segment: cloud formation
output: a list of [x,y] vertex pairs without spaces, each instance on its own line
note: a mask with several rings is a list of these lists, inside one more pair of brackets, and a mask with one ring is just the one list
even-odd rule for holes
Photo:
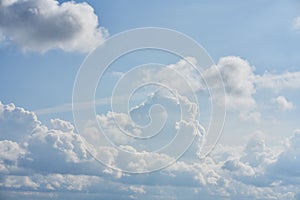
[[293,103],[289,101],[283,96],[279,96],[275,98],[274,97],[273,101],[281,111],[290,110],[294,108],[294,107]]
[[298,71],[294,72],[287,72],[280,74],[272,74],[267,72],[262,75],[256,75],[254,81],[255,85],[256,83],[257,88],[266,89],[270,89],[276,91],[280,91],[284,89],[299,89],[300,87],[300,72]]
[[104,40],[108,33],[106,29],[102,27],[99,27],[98,18],[91,6],[86,3],[76,3],[72,1],[61,3],[55,0],[45,0],[41,1],[31,0],[0,0],[0,31],[8,41],[14,42],[24,50],[29,50],[45,52],[49,50],[58,48],[67,51],[87,52],[91,50]]
[[38,121],[37,116],[32,112],[27,111],[23,108],[17,107],[13,104],[3,105],[0,101],[0,140],[10,140],[16,142],[23,142],[33,133],[38,130],[43,128],[40,121]]
[[255,68],[251,66],[247,61],[235,56],[230,56],[228,57],[224,57],[220,59],[217,65],[213,66],[204,72],[204,78],[213,80],[220,74],[222,78],[225,89],[226,95],[226,104],[227,108],[232,109],[241,109],[245,108],[254,107],[256,103],[252,95],[256,92],[254,82],[253,84],[254,72]]
[[[267,146],[263,137],[255,135],[246,146],[234,148],[220,145],[212,152],[210,156],[203,159],[180,160],[167,168],[154,173],[139,175],[129,174],[112,170],[96,162],[88,153],[84,147],[84,143],[75,132],[71,123],[59,119],[51,120],[53,129],[49,128],[42,124],[36,125],[42,127],[36,131],[28,131],[28,126],[22,123],[18,125],[20,130],[29,135],[25,143],[10,141],[9,135],[1,135],[9,138],[0,140],[0,157],[1,195],[7,199],[30,199],[33,195],[38,200],[55,192],[56,196],[50,196],[54,199],[69,198],[75,198],[74,193],[69,192],[76,192],[76,197],[87,199],[99,198],[114,199],[147,198],[151,199],[168,198],[173,195],[179,198],[199,199],[199,197],[210,199],[222,199],[226,198],[235,199],[295,199],[299,198],[298,186],[300,182],[299,163],[299,131],[295,131],[294,136],[287,139],[286,145],[280,152]],[[150,153],[126,158],[121,154],[117,154],[110,148],[99,148],[98,152],[111,161],[111,165],[121,163],[123,159],[129,159],[135,162],[126,167],[137,168],[147,168],[149,161],[165,162],[168,158],[156,153]],[[35,124],[38,120],[34,117],[28,117],[25,113],[35,115],[21,108],[17,108],[11,105],[1,105],[1,114],[0,122],[11,120],[11,126],[25,118],[29,124]],[[135,151],[133,147],[126,145],[128,150]],[[2,115],[10,110],[10,115]],[[11,113],[12,108],[17,110]],[[32,196],[26,196],[30,192]],[[35,126],[30,128],[35,130]]]

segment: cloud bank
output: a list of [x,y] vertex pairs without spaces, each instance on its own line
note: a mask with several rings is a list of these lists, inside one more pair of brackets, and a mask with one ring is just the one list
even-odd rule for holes
[[[0,104],[1,111],[0,116],[0,123],[4,124],[9,120],[12,126],[6,125],[6,129],[24,139],[19,141],[16,136],[12,137],[7,133],[1,131],[0,152],[0,175],[1,179],[0,188],[2,197],[6,199],[33,199],[50,198],[54,199],[69,198],[79,198],[91,199],[95,198],[118,199],[144,198],[149,199],[172,199],[172,197],[195,199],[203,198],[208,199],[299,199],[299,188],[300,178],[299,131],[296,130],[292,137],[287,138],[286,145],[279,150],[266,146],[264,138],[256,135],[248,141],[247,145],[234,148],[226,146],[218,145],[211,155],[201,160],[197,158],[190,160],[180,160],[167,168],[154,173],[138,175],[115,171],[95,161],[84,148],[83,142],[75,131],[73,125],[69,122],[58,119],[51,120],[52,128],[45,126],[38,121],[34,113],[27,111],[12,104],[6,105]],[[132,157],[127,159],[135,159],[141,162],[137,165],[131,165],[127,167],[146,167],[150,159],[159,162],[166,161],[167,157],[162,157],[161,155],[149,152],[145,157]],[[103,148],[94,150],[104,156],[113,164],[122,162],[122,155],[118,155],[110,149]],[[126,146],[133,151],[132,147]],[[18,123],[24,121],[28,123]]]

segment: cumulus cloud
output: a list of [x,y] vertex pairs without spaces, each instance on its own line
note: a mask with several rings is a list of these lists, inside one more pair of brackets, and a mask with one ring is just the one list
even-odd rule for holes
[[253,84],[254,72],[255,68],[251,66],[247,61],[235,56],[230,56],[228,57],[224,57],[220,59],[217,65],[213,66],[204,72],[205,79],[211,79],[212,81],[220,74],[222,78],[226,93],[226,105],[229,109],[233,108],[234,109],[241,109],[245,108],[254,107],[256,103],[252,95],[256,92],[254,82]]
[[[61,196],[76,191],[76,195],[89,199],[97,197],[104,197],[114,191],[114,197],[124,197],[124,199],[149,197],[151,199],[155,199],[174,195],[179,198],[183,194],[190,199],[198,199],[202,197],[209,199],[222,199],[226,198],[235,199],[295,199],[299,198],[298,186],[300,182],[299,165],[299,131],[296,130],[294,136],[288,139],[286,146],[279,154],[265,144],[265,139],[257,135],[250,139],[245,147],[230,147],[218,145],[215,150],[210,156],[197,160],[180,160],[167,168],[154,173],[138,175],[124,173],[119,174],[109,168],[94,161],[85,148],[86,143],[75,132],[71,123],[56,118],[52,122],[53,130],[39,123],[43,128],[36,131],[27,131],[28,127],[22,123],[22,127],[27,134],[31,134],[24,144],[3,139],[0,143],[0,169],[1,179],[0,188],[7,200],[12,191],[17,191],[12,195],[17,199],[25,198],[28,191],[38,199],[40,192],[60,192],[53,199],[70,198],[75,196]],[[157,164],[167,162],[170,157],[151,152],[124,157],[122,153],[106,147],[97,149],[97,153],[102,155],[113,166],[128,169],[133,168],[143,171],[148,168],[152,168],[148,163]],[[19,114],[28,112],[21,108],[9,115],[3,115],[7,110],[12,109],[11,105],[1,105],[2,121],[4,116],[10,116],[11,121],[20,121]],[[122,148],[132,152],[137,151],[134,147],[127,145]],[[27,122],[35,123],[37,119],[33,117],[29,117]],[[132,161],[124,167],[124,159]],[[20,118],[28,116],[23,114]],[[11,122],[13,127],[15,122]],[[34,125],[31,129],[35,129]]]
[[52,171],[66,172],[72,168],[72,164],[82,162],[89,159],[89,155],[85,147],[78,134],[52,130],[50,130],[43,132],[38,132],[32,135],[32,136],[28,142],[27,151],[24,157],[19,161],[23,165],[35,169],[39,171],[44,170]]
[[64,132],[71,132],[71,134],[74,130],[74,127],[70,122],[59,119],[51,119],[50,121],[54,129],[63,131]]
[[289,138],[288,137],[286,149],[278,156],[277,160],[274,164],[270,166],[270,170],[279,178],[288,183],[290,181],[299,183],[300,181],[300,131],[296,130],[293,136]]
[[280,111],[290,110],[294,108],[294,107],[293,103],[289,101],[283,96],[279,96],[273,99],[273,103],[274,103],[277,105],[278,109],[282,110]]
[[7,174],[18,170],[17,161],[19,157],[20,157],[25,153],[25,149],[21,148],[19,144],[18,143],[6,140],[1,140],[0,143],[0,174]]
[[17,107],[13,104],[3,105],[0,101],[0,139],[3,140],[9,140],[17,142],[21,142],[26,140],[30,135],[39,130],[43,128],[40,121],[38,120],[36,115],[32,112],[27,111],[23,108]]
[[[183,91],[189,91],[193,90],[194,91],[198,91],[202,89],[204,89],[205,86],[199,70],[198,68],[197,70],[197,61],[195,58],[191,57],[185,57],[187,58],[181,60],[178,62],[174,64],[168,65],[166,70],[161,71],[158,75],[158,77],[159,75],[161,80],[169,80],[174,89],[178,88],[182,88]],[[169,72],[168,68],[169,69],[174,70],[178,73],[183,77],[183,79],[179,78],[172,73]],[[173,81],[176,80],[178,81]]]
[[[135,74],[135,77],[144,77],[141,83],[146,79],[149,81],[155,81],[161,83],[183,95],[190,92],[197,92],[205,90],[215,90],[214,94],[216,99],[222,100],[225,99],[220,96],[224,94],[220,92],[225,86],[226,96],[226,104],[228,109],[245,109],[254,107],[256,103],[253,95],[256,91],[254,81],[255,74],[254,73],[255,68],[248,63],[247,61],[235,56],[228,56],[220,59],[217,65],[212,66],[204,71],[197,70],[197,60],[191,57],[187,57],[174,64],[162,68],[141,70]],[[223,78],[223,82],[220,82],[219,77]],[[205,84],[209,82],[209,86]]]
[[103,27],[99,27],[97,14],[95,15],[93,8],[86,3],[76,3],[72,1],[61,3],[55,0],[46,0],[42,1],[30,0],[14,0],[16,1],[0,0],[0,31],[8,40],[12,41],[18,45],[24,50],[31,50],[44,52],[48,50],[58,48],[67,51],[72,51],[87,52],[96,47],[99,43],[103,42],[108,33]]
[[[132,87],[132,84],[142,84],[146,81],[154,81],[165,85],[182,95],[187,95],[187,93],[194,92],[198,94],[203,91],[208,89],[204,81],[211,83],[211,89],[216,89],[215,91],[216,99],[223,100],[220,95],[224,95],[217,89],[222,89],[222,85],[219,80],[219,74],[222,78],[226,94],[226,104],[228,110],[237,110],[241,111],[241,118],[245,120],[251,120],[259,123],[262,114],[255,110],[257,107],[256,95],[264,89],[266,89],[276,93],[287,89],[291,90],[300,88],[300,71],[273,74],[268,72],[261,74],[257,74],[254,67],[248,61],[236,56],[227,56],[221,58],[217,64],[208,68],[200,74],[195,68],[197,65],[197,60],[191,57],[187,57],[175,63],[162,68],[155,69],[139,70],[135,71],[131,76],[133,79],[128,79],[124,87]],[[66,104],[44,109],[36,111],[39,114],[44,114],[71,111],[72,109],[71,104]],[[111,101],[107,98],[96,101],[96,105],[100,105],[109,104]],[[131,81],[136,77],[143,77],[143,79],[135,81]],[[90,102],[86,102],[88,105]]]
[[[186,98],[177,94],[177,96],[173,96],[166,92],[160,90],[148,96],[147,100],[130,110],[129,114],[125,113],[110,112],[97,116],[98,123],[90,121],[85,125],[85,131],[81,133],[88,142],[96,147],[103,146],[97,150],[106,153],[97,155],[99,157],[111,166],[117,169],[124,169],[127,171],[134,171],[138,172],[149,171],[152,169],[156,169],[169,163],[173,162],[175,158],[185,151],[195,137],[199,139],[195,142],[198,144],[198,152],[201,147],[205,136],[205,130],[197,119],[198,111],[196,104],[191,102]],[[110,145],[102,142],[107,139],[121,149],[132,154],[123,153]],[[160,107],[158,111],[154,109],[158,104],[164,108],[164,113]],[[101,128],[101,131],[98,127],[98,124]],[[142,139],[136,137],[148,138]],[[171,140],[173,145],[169,144]]]
[[[280,74],[273,74],[266,72],[262,75],[255,73],[255,67],[250,65],[247,61],[238,57],[234,56],[228,56],[226,57],[222,57],[216,65],[211,67],[204,71],[203,76],[205,80],[215,80],[219,72],[222,78],[226,93],[226,101],[227,109],[232,109],[243,110],[240,116],[244,119],[251,119],[255,121],[259,121],[261,114],[253,110],[257,104],[256,100],[254,96],[258,90],[264,89],[268,89],[273,92],[277,92],[281,91],[285,89],[300,89],[300,71],[291,72],[287,72]],[[278,104],[280,104],[280,108],[285,110],[293,108],[292,103],[287,101],[281,97],[277,97],[274,101]],[[217,84],[216,87],[220,87]]]

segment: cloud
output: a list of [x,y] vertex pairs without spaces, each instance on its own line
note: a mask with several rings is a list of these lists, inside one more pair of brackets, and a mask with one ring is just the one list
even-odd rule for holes
[[29,50],[45,52],[49,50],[58,48],[67,51],[71,51],[88,52],[102,42],[108,34],[106,29],[98,26],[98,18],[91,6],[86,3],[76,3],[72,1],[61,3],[55,0],[46,0],[42,1],[30,0],[18,0],[14,1],[2,0],[0,2],[0,31],[9,40],[14,42],[24,50]]
[[[205,85],[204,84],[202,76],[201,78],[200,70],[197,69],[197,61],[195,58],[191,57],[186,57],[185,59],[181,59],[179,62],[167,66],[168,68],[167,70],[163,70],[157,75],[160,76],[161,81],[162,80],[170,80],[171,84],[175,90],[177,88],[182,88],[183,91],[191,91],[191,89],[194,91],[198,91],[202,89],[204,89]],[[174,70],[184,78],[178,78],[178,74],[176,77],[173,72],[171,74],[169,69]]]
[[275,90],[273,91],[279,91],[285,89],[299,89],[300,87],[300,72],[298,71],[294,72],[287,72],[280,74],[271,74],[267,72],[262,75],[259,75],[255,76],[254,82],[258,88]]
[[18,158],[25,154],[25,149],[21,148],[19,144],[18,143],[6,140],[1,140],[0,143],[0,174],[7,174],[18,170],[17,162]]
[[[266,72],[262,75],[255,73],[255,67],[250,65],[248,61],[236,56],[228,56],[220,58],[217,64],[207,69],[200,74],[194,67],[197,67],[197,62],[194,58],[190,57],[181,60],[174,64],[169,65],[165,67],[156,69],[138,70],[133,73],[133,77],[144,77],[144,78],[135,82],[129,78],[125,85],[129,87],[132,84],[141,84],[147,81],[156,81],[167,86],[182,95],[186,95],[195,92],[196,94],[208,89],[205,84],[205,81],[210,82],[212,89],[216,89],[215,95],[217,99],[223,100],[220,95],[224,95],[217,90],[223,88],[219,83],[219,73],[222,78],[225,89],[227,110],[237,110],[241,111],[241,118],[245,120],[252,120],[259,123],[262,114],[254,110],[258,107],[255,95],[262,91],[264,88],[276,93],[286,89],[300,89],[300,71],[290,72],[286,72],[279,74],[273,74]],[[55,106],[55,107],[36,110],[36,113],[40,115],[47,114],[72,111],[72,104],[72,103]],[[107,105],[111,103],[111,98],[102,98],[104,99],[99,99],[94,103],[97,105]],[[84,109],[93,102],[84,102],[80,106]],[[118,102],[122,102],[123,98],[120,96]]]
[[[186,98],[180,95],[172,96],[169,92],[159,90],[148,96],[147,100],[130,110],[129,114],[109,111],[107,114],[97,115],[98,125],[95,121],[89,121],[86,125],[84,131],[81,133],[87,141],[95,147],[104,146],[97,151],[105,151],[105,154],[98,154],[99,157],[111,166],[117,169],[123,169],[127,171],[133,171],[137,172],[150,171],[161,167],[167,165],[184,152],[194,138],[197,138],[198,152],[202,146],[205,134],[205,130],[197,119],[198,111],[196,104],[191,102]],[[107,139],[117,147],[131,153],[127,154],[104,142]],[[165,110],[162,111],[158,104]],[[97,127],[101,126],[101,130]]]
[[226,104],[227,108],[232,109],[237,109],[239,110],[244,108],[255,107],[256,103],[252,95],[256,92],[254,83],[253,82],[254,73],[255,67],[250,66],[248,62],[238,57],[232,56],[227,56],[229,57],[224,57],[220,59],[217,65],[213,66],[204,72],[204,78],[209,79],[213,82],[214,79],[217,79],[219,72],[222,78],[226,93]]
[[9,188],[16,189],[36,189],[40,186],[37,183],[33,182],[31,178],[27,176],[7,176],[2,184],[2,186]]
[[294,30],[299,30],[300,28],[300,17],[296,17],[293,22],[292,26]]
[[74,127],[70,122],[59,119],[51,119],[50,121],[52,125],[55,130],[61,130],[63,132],[72,132],[70,133],[74,132]]
[[[14,131],[17,123],[19,132],[29,136],[21,140],[16,140],[17,136],[13,137],[5,132],[1,132],[0,152],[0,161],[1,195],[10,199],[27,198],[26,194],[36,195],[36,199],[42,199],[41,194],[58,194],[52,199],[77,198],[92,199],[96,197],[125,199],[136,198],[143,198],[156,199],[174,196],[178,198],[198,199],[201,197],[207,199],[297,199],[299,195],[298,187],[300,182],[299,161],[299,130],[295,131],[294,136],[287,139],[286,146],[278,153],[276,148],[266,145],[265,138],[260,135],[254,135],[245,146],[231,147],[220,145],[207,157],[200,159],[181,159],[169,167],[153,173],[136,175],[115,171],[95,161],[87,151],[85,147],[87,143],[76,133],[73,126],[70,122],[59,119],[53,119],[49,127],[39,122],[34,113],[27,111],[12,104],[5,105],[1,104],[0,109],[1,114],[0,121],[8,130]],[[168,161],[172,157],[154,152],[147,152],[140,154],[125,155],[114,148],[104,147],[99,148],[91,146],[91,148],[115,168],[142,171],[149,169]],[[161,102],[168,105],[172,109],[178,101],[192,111],[185,114],[186,120],[177,126],[189,126],[184,130],[192,132],[198,129],[192,129],[188,122],[197,116],[191,102],[183,97],[170,97],[163,93],[157,93],[147,101],[135,108],[135,114],[143,114],[147,111],[149,106]],[[131,152],[140,151],[130,143],[121,147]],[[113,127],[109,114],[104,116],[107,128]],[[125,125],[130,123],[123,119],[128,119],[128,115],[122,114],[119,120]]]
[[[157,172],[142,175],[126,174],[119,175],[104,166],[95,163],[86,151],[78,135],[73,130],[73,126],[66,121],[56,119],[51,121],[55,129],[43,128],[31,135],[22,149],[18,143],[6,140],[0,142],[1,153],[0,155],[1,167],[5,162],[6,170],[1,170],[1,190],[4,196],[11,195],[16,199],[26,198],[26,192],[36,195],[36,199],[42,199],[39,195],[51,192],[57,194],[53,199],[70,198],[75,196],[86,199],[91,199],[98,197],[113,198],[110,194],[119,199],[142,198],[157,199],[167,197],[171,195],[181,198],[184,192],[185,198],[194,199],[201,197],[208,199],[222,199],[226,198],[235,199],[296,199],[298,194],[297,187],[299,183],[299,164],[298,159],[299,155],[299,131],[296,131],[294,136],[288,139],[286,148],[279,154],[265,144],[265,139],[259,135],[254,135],[244,148],[236,148],[218,145],[215,151],[208,157],[198,160],[185,161],[181,160],[166,168]],[[115,154],[110,148],[101,148],[100,153],[110,159],[112,164],[117,164],[128,158],[133,163],[126,167],[146,169],[149,164],[149,159],[158,162],[164,162],[169,158],[155,153],[151,153],[125,158],[123,154]],[[126,146],[129,151],[136,151],[132,146]],[[19,168],[19,172],[11,167]],[[11,191],[15,191],[12,195]]]
[[44,128],[43,127],[35,114],[35,113],[27,111],[23,108],[17,107],[13,104],[3,105],[0,101],[0,140],[9,140],[17,142],[21,142],[26,140],[26,138],[27,138],[36,131],[37,131]]
[[273,103],[274,103],[277,105],[278,109],[282,110],[280,111],[290,110],[294,108],[294,107],[293,103],[289,101],[283,96],[279,96],[273,99]]
[[272,173],[275,176],[288,184],[292,184],[294,182],[299,183],[300,181],[300,131],[296,130],[293,136],[289,138],[288,137],[286,149],[282,152],[280,154],[277,159],[277,161],[270,166],[269,169]]

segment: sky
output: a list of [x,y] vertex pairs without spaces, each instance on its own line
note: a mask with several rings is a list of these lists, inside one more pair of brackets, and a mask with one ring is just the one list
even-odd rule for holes
[[[205,0],[167,1],[114,1],[0,0],[0,188],[0,199],[195,199],[300,199],[300,125],[299,111],[300,87],[300,2],[295,0],[279,1],[211,1]],[[143,48],[125,53],[126,49],[144,42],[159,45],[177,46],[179,54],[157,48]],[[100,65],[117,52],[119,56],[107,66]]]

